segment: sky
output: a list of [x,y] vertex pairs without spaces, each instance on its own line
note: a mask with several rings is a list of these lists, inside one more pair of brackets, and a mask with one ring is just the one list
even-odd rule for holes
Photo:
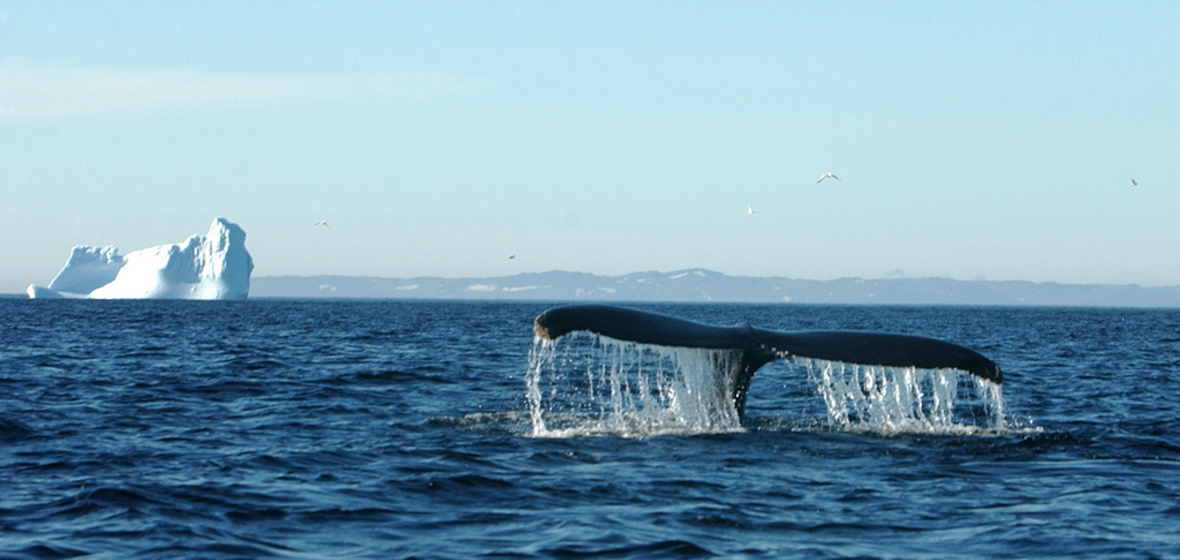
[[700,1],[224,2],[68,2],[0,0],[0,294],[50,283],[76,245],[117,245],[123,253],[202,235],[219,215],[243,227],[257,276],[318,275],[483,277],[560,270],[608,275],[703,268],[731,275],[817,279],[916,277],[1162,286],[1180,282],[1180,2],[706,2]]

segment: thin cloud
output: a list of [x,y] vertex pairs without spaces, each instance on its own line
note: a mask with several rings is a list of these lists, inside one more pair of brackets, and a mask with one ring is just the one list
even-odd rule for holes
[[454,76],[438,73],[415,73],[377,72],[334,74],[214,74],[182,69],[126,69],[103,67],[83,67],[29,66],[17,63],[0,63],[0,121],[48,119],[69,117],[160,113],[206,107],[384,97],[425,98],[454,95],[470,89],[469,85]]

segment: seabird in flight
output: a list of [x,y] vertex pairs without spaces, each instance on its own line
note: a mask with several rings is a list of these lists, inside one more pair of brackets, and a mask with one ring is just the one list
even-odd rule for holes
[[840,181],[840,180],[837,176],[832,173],[827,173],[823,175],[817,180],[817,184],[828,178],[831,178]]

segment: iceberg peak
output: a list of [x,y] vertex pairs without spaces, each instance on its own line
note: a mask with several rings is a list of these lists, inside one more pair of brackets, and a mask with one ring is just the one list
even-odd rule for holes
[[224,218],[217,217],[205,235],[193,235],[180,244],[163,245],[120,255],[116,246],[75,246],[65,266],[47,287],[30,285],[27,291],[30,298],[165,299],[242,300],[248,297],[250,276],[254,263],[245,246],[246,234],[242,228]]

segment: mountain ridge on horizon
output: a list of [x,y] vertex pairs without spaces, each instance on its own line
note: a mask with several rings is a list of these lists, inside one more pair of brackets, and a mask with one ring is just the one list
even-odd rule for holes
[[958,280],[942,277],[868,279],[856,277],[816,280],[775,277],[732,276],[702,268],[692,268],[667,272],[647,271],[612,276],[570,271],[525,272],[504,276],[450,278],[423,276],[405,278],[335,275],[293,276],[262,276],[251,279],[250,297],[317,298],[528,300],[584,302],[691,302],[920,305],[978,305],[1116,307],[1180,307],[1180,286],[1145,287],[1135,284],[1074,284],[1012,280]]

